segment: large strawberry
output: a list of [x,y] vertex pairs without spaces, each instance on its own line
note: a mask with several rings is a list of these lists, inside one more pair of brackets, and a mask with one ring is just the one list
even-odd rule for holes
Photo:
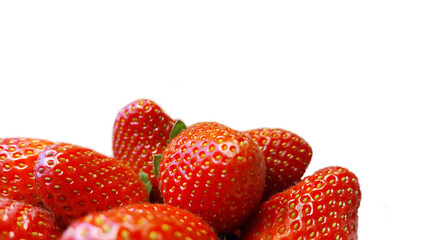
[[168,143],[170,133],[174,125],[175,121],[170,118],[155,102],[145,99],[140,99],[129,104],[120,110],[115,120],[113,132],[113,151],[114,157],[121,160],[132,167],[137,173],[141,171],[149,174],[149,178],[153,186],[153,191],[151,195],[152,202],[161,202],[162,200],[157,181],[153,168],[153,161],[154,155],[162,154]]
[[267,171],[266,186],[264,192],[263,199],[266,200],[276,193],[281,192],[300,181],[306,170],[312,158],[312,150],[309,144],[303,139],[295,133],[283,129],[271,128],[263,128],[259,129],[255,129],[244,132],[248,135],[258,144],[260,149],[263,153],[266,163]]
[[168,146],[161,161],[159,181],[165,203],[183,208],[198,215],[214,228],[217,233],[223,233],[231,231],[238,227],[259,203],[264,188],[266,172],[263,156],[258,147],[251,139],[242,133],[215,122],[202,122],[191,126],[174,138]]
[[26,138],[4,138],[0,140],[0,196],[2,197],[14,199],[26,202],[36,206],[42,206],[42,201],[38,195],[35,183],[35,178],[34,167],[40,153],[49,145],[53,144],[53,142],[46,140]]
[[49,208],[66,223],[74,219],[91,212],[104,210],[128,204],[147,202],[148,198],[147,188],[134,171],[128,166],[116,159],[107,157],[90,149],[75,145],[63,143],[48,146],[40,155],[35,167],[37,187],[42,199]]
[[182,209],[170,206],[159,204],[138,204],[118,208],[102,212],[90,214],[72,223],[62,236],[61,240],[78,240],[118,239],[148,239],[152,240],[193,239],[213,240],[218,239],[209,225],[208,225],[195,215]]
[[50,239],[54,240],[58,238],[61,234],[59,226],[52,213],[40,207],[33,206],[30,204],[10,199],[0,198],[0,239],[18,240],[23,239],[42,239],[46,240]]
[[262,240],[266,239],[275,240],[295,239],[296,240],[333,240],[357,240],[358,218],[357,214],[361,199],[361,195],[359,183],[355,174],[344,168],[340,167],[328,167],[318,171],[312,175],[305,178],[299,183],[283,192],[275,195],[261,205],[258,211],[252,218],[251,222],[244,232],[243,240]]

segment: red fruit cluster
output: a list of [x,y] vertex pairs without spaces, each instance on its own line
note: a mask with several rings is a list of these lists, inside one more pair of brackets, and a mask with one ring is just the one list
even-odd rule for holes
[[46,140],[23,138],[5,138],[0,140],[0,239],[191,239],[195,240],[232,239],[254,240],[259,239],[295,239],[299,240],[318,239],[357,239],[358,217],[357,212],[362,198],[357,177],[346,168],[336,166],[324,168],[309,176],[303,177],[312,159],[312,149],[306,141],[296,134],[284,129],[266,128],[238,131],[216,122],[200,122],[187,127],[179,120],[172,119],[153,100],[141,99],[129,104],[119,111],[113,129],[113,157],[108,157],[89,148],[67,143],[56,143]]

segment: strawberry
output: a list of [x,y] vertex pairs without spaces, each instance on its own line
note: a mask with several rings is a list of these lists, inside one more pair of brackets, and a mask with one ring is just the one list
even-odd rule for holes
[[267,201],[261,205],[244,232],[242,240],[256,240],[267,239],[274,240],[285,239],[306,240],[311,239],[315,240],[326,239],[357,240],[358,218],[357,212],[360,204],[361,198],[360,188],[357,177],[347,169],[340,167],[327,167],[316,172],[312,175],[305,178],[298,184],[280,193],[276,194]]
[[251,139],[242,133],[215,122],[201,122],[193,125],[183,131],[172,140],[164,152],[160,165],[159,183],[165,203],[185,209],[198,215],[215,229],[216,233],[224,233],[232,231],[237,228],[259,203],[264,187],[266,172],[263,156],[258,147]]
[[96,213],[90,214],[73,222],[67,229],[62,236],[61,240],[86,240],[109,239],[148,239],[153,240],[190,239],[197,240],[195,239],[214,240],[218,238],[210,227],[197,216],[180,208],[159,204],[136,204]]
[[45,209],[20,201],[4,198],[0,198],[0,239],[43,239],[57,239],[61,234],[59,226],[53,214]]
[[121,109],[116,118],[113,131],[113,151],[114,157],[121,160],[132,167],[137,173],[141,171],[149,174],[149,179],[153,186],[153,191],[150,195],[153,202],[162,202],[162,198],[159,190],[158,183],[153,167],[153,157],[158,154],[162,154],[168,143],[170,133],[174,125],[175,121],[170,118],[155,102],[145,99],[141,99],[133,102]]
[[267,170],[266,186],[264,191],[263,200],[266,200],[276,193],[281,192],[300,181],[306,170],[312,158],[312,150],[309,144],[295,133],[283,129],[264,128],[260,129],[255,129],[244,132],[256,142],[263,153],[265,159]]
[[4,138],[0,140],[0,193],[1,193],[0,197],[8,198],[22,201],[37,206],[42,206],[42,201],[38,195],[35,183],[34,168],[39,154],[49,145],[53,144],[53,142],[46,140],[26,138]]
[[148,202],[148,193],[146,187],[135,172],[128,166],[116,159],[107,157],[90,149],[75,145],[60,143],[48,147],[40,155],[35,167],[36,177],[36,184],[42,199],[49,208],[67,224],[74,219],[91,212],[104,210],[128,204]]

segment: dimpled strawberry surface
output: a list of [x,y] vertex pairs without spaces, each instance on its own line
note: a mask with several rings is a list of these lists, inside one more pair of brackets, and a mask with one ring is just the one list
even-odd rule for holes
[[113,156],[107,156],[84,146],[35,138],[11,137],[0,138],[0,239],[70,239],[90,240],[100,239],[199,240],[358,240],[358,211],[362,197],[359,180],[354,172],[338,163],[334,166],[326,166],[311,174],[305,172],[312,161],[313,151],[311,145],[298,134],[284,128],[262,127],[256,126],[249,130],[237,130],[215,121],[202,121],[186,126],[182,119],[171,119],[155,101],[141,98],[130,103],[118,111],[113,125],[112,144]]

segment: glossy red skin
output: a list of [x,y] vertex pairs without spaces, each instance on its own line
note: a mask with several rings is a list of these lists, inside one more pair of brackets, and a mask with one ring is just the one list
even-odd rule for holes
[[0,198],[0,239],[20,240],[21,239],[42,239],[47,240],[51,239],[54,240],[61,236],[60,228],[53,214],[45,209],[38,207],[19,201],[4,198]]
[[46,206],[66,223],[66,224],[73,220],[91,212],[104,210],[119,206],[137,203],[148,202],[148,192],[143,182],[139,179],[137,174],[128,166],[116,159],[107,157],[90,149],[75,145],[63,143],[51,145],[42,152],[35,167],[37,188]]
[[210,226],[194,215],[182,209],[170,206],[159,204],[137,204],[97,213],[90,214],[72,223],[62,236],[61,240],[88,240],[111,239],[150,239],[161,240],[184,239],[193,239],[216,240],[217,238]]
[[266,163],[267,171],[266,186],[264,191],[263,200],[265,201],[276,193],[281,192],[294,185],[300,181],[311,161],[312,155],[312,149],[306,141],[295,133],[283,129],[273,128],[261,128],[247,131],[244,132],[254,140],[259,145],[260,149],[263,153]]
[[263,239],[280,240],[288,239],[319,240],[339,239],[342,240],[357,240],[358,218],[357,214],[361,199],[361,195],[360,188],[357,177],[347,169],[339,167],[328,167],[318,171],[312,175],[305,178],[299,183],[283,192],[275,195],[266,202],[261,205],[257,212],[253,217],[251,223],[245,228],[243,240],[259,240]]
[[42,201],[37,192],[35,182],[34,167],[39,155],[48,145],[52,145],[54,143],[48,140],[25,138],[4,138],[0,140],[0,197],[18,200],[37,206],[41,206],[43,205]]
[[180,207],[196,214],[212,226],[217,233],[224,233],[232,231],[240,225],[259,203],[263,192],[266,173],[264,160],[260,151],[255,143],[248,137],[242,133],[218,123],[210,122],[203,122],[192,125],[175,137],[168,146],[161,161],[159,181],[163,196],[166,204]]
[[133,102],[121,109],[116,118],[113,131],[113,151],[114,157],[124,162],[129,165],[138,173],[142,171],[149,174],[149,179],[153,186],[153,190],[151,194],[152,201],[157,202],[162,202],[162,198],[159,189],[157,179],[153,170],[153,155],[162,154],[168,143],[170,133],[175,122],[153,101],[145,99],[141,99]]

